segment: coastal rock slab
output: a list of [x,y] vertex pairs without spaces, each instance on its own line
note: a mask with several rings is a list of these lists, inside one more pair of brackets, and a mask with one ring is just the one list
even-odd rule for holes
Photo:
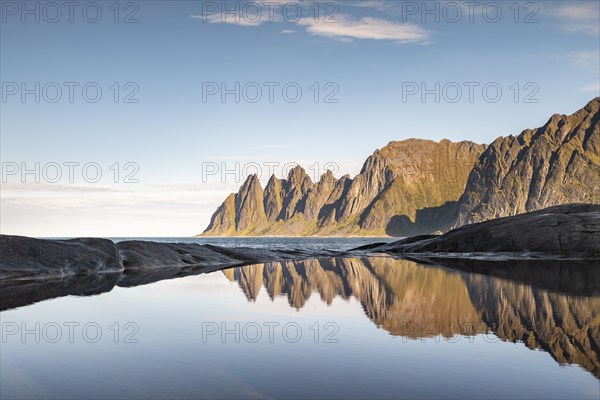
[[64,240],[45,240],[20,236],[0,235],[0,279],[10,278],[47,277],[57,278],[77,274],[82,274],[116,272],[122,272],[123,266],[113,242],[107,239],[91,238],[83,238]]
[[254,263],[297,258],[303,254],[291,251],[275,250],[262,248],[236,247],[222,247],[206,244],[202,245],[193,243],[166,243],[134,240],[119,242],[116,245],[119,255],[126,270],[140,269],[196,267],[209,267],[217,269],[230,266],[237,266]]
[[600,205],[590,204],[568,204],[551,207],[537,211],[460,227],[440,236],[426,235],[422,237],[414,237],[377,247],[371,250],[403,255],[418,254],[433,258],[446,257],[469,258],[518,258],[537,257],[583,259],[600,259]]

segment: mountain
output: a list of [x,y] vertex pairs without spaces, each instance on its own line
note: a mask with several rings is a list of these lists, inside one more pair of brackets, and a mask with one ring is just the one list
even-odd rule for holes
[[600,204],[600,96],[589,102],[584,108],[570,115],[553,115],[543,127],[523,131],[519,136],[500,137],[487,147],[466,141],[456,143],[445,140],[438,142],[416,139],[392,142],[369,157],[358,175],[352,179],[347,175],[337,179],[329,171],[315,184],[301,167],[294,168],[286,179],[271,177],[264,191],[257,176],[249,176],[237,194],[231,194],[213,215],[203,236],[269,235],[300,236],[306,235],[363,236],[410,236],[443,231],[468,224],[534,211],[556,205],[571,203]]
[[374,152],[365,162],[360,173],[352,179],[348,174],[337,180],[329,170],[314,184],[302,167],[297,166],[290,171],[286,180],[272,176],[264,189],[256,175],[249,176],[237,193],[229,195],[213,215],[209,225],[202,235],[211,236],[260,235],[287,235],[291,236],[314,235],[352,235],[373,236],[389,234],[415,234],[447,229],[454,223],[459,199],[464,190],[469,173],[486,146],[466,141],[455,143],[445,139],[439,142],[418,139],[390,142],[381,149]]
[[600,203],[600,96],[591,101],[582,109],[570,115],[553,115],[543,127],[525,130],[517,137],[511,136],[498,138],[485,150],[469,176],[465,191],[461,197],[456,226],[533,211],[555,205],[570,203]]

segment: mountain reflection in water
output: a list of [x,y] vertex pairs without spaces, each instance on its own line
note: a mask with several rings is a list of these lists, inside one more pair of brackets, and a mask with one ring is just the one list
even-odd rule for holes
[[328,306],[337,296],[347,300],[353,297],[359,301],[367,317],[375,324],[392,335],[415,339],[441,336],[449,338],[459,335],[489,334],[490,338],[522,343],[531,349],[540,349],[547,352],[561,365],[578,364],[600,380],[600,265],[571,261],[505,261],[445,260],[432,264],[426,260],[414,261],[382,257],[329,258],[269,263],[226,269],[221,272],[196,267],[139,270],[116,274],[76,276],[63,279],[0,281],[0,311],[12,309],[49,299],[67,296],[91,296],[111,291],[116,287],[135,287],[188,276],[210,273],[223,273],[229,280],[238,284],[248,301],[255,301],[263,289],[271,299],[285,297],[291,307],[300,310],[315,291]]
[[[437,336],[472,335],[493,332],[503,341],[523,342],[528,348],[545,350],[560,364],[578,364],[600,379],[600,306],[598,266],[556,261],[506,262],[448,262],[452,269],[442,266],[434,266],[384,257],[314,259],[303,261],[277,262],[222,270],[230,281],[236,281],[248,300],[255,302],[263,286],[270,298],[285,296],[292,308],[301,309],[315,291],[329,305],[337,295],[346,300],[352,296],[359,300],[367,317],[391,334],[414,339]],[[469,272],[476,270],[489,271],[492,275]]]

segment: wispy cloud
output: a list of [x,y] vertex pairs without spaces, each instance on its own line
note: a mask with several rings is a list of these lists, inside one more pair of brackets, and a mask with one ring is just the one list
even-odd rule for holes
[[410,23],[399,23],[377,18],[365,17],[357,20],[350,16],[346,15],[336,15],[337,23],[328,23],[316,22],[311,18],[304,18],[299,21],[299,24],[307,26],[306,31],[311,34],[344,41],[351,41],[356,39],[369,40],[388,40],[400,43],[427,43],[430,39],[430,33],[417,25]]
[[600,3],[596,2],[584,2],[580,3],[573,2],[563,5],[551,10],[549,14],[553,15],[561,20],[560,27],[567,32],[580,34],[597,35],[600,33],[600,20],[599,16],[600,12]]
[[598,95],[600,95],[600,82],[596,82],[585,86],[581,88],[581,91],[588,92],[594,92]]
[[[430,39],[430,32],[412,23],[404,22],[397,22],[371,17],[356,18],[346,14],[336,14],[331,21],[316,20],[311,17],[304,17],[293,23],[284,21],[276,12],[274,20],[269,23],[286,23],[304,27],[307,32],[312,35],[325,37],[342,42],[351,42],[355,40],[386,40],[401,43],[428,43]],[[191,15],[191,17],[209,23],[217,23],[230,24],[248,27],[257,27],[269,20],[260,18],[256,20],[217,13],[204,16],[200,15]],[[287,34],[295,33],[296,29],[283,29],[280,33]]]
[[571,61],[574,67],[577,69],[589,72],[592,72],[597,74],[600,69],[600,50],[589,50],[587,51],[582,51],[572,52],[568,54],[568,57]]

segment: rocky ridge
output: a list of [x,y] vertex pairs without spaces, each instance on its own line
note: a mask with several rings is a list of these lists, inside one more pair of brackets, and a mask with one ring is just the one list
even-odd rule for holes
[[412,139],[390,143],[367,159],[360,173],[354,179],[346,175],[337,180],[329,170],[315,184],[301,167],[294,168],[286,179],[271,178],[263,191],[258,176],[250,176],[238,192],[229,196],[212,216],[210,223],[202,235],[213,236],[320,236],[409,236],[447,231],[454,227],[533,211],[560,204],[577,203],[600,204],[600,97],[596,97],[580,110],[570,115],[554,115],[541,128],[524,130],[519,136],[500,137],[487,147],[469,142],[454,143],[444,139],[438,143],[426,140]]
[[277,236],[334,235],[351,235],[374,236],[390,234],[401,228],[404,232],[417,233],[421,231],[447,229],[455,219],[439,218],[440,214],[450,213],[454,215],[457,201],[463,192],[469,172],[485,146],[466,141],[457,143],[446,140],[438,142],[416,139],[392,142],[368,158],[357,176],[351,179],[348,174],[337,180],[329,170],[314,183],[304,169],[298,165],[289,172],[287,179],[282,179],[272,176],[263,191],[258,175],[250,175],[236,194],[230,194],[213,215],[209,225],[202,235],[215,236],[271,235]]
[[573,203],[589,203],[600,204],[600,96],[591,101],[582,109],[570,115],[554,114],[543,127],[535,129],[527,129],[518,136],[499,137],[484,152],[470,174],[464,193],[461,197],[459,210],[455,226],[459,226],[537,210],[560,204]]
[[[290,250],[282,250],[266,248],[232,247],[221,247],[208,244],[184,243],[168,243],[134,240],[115,243],[108,239],[83,238],[64,240],[51,240],[9,235],[0,235],[0,281],[4,279],[47,279],[96,274],[106,274],[141,271],[158,271],[157,276],[173,274],[173,270],[191,269],[207,272],[229,267],[269,261],[309,258],[314,256],[313,252],[300,249]],[[322,255],[332,255],[331,251],[323,250]]]

